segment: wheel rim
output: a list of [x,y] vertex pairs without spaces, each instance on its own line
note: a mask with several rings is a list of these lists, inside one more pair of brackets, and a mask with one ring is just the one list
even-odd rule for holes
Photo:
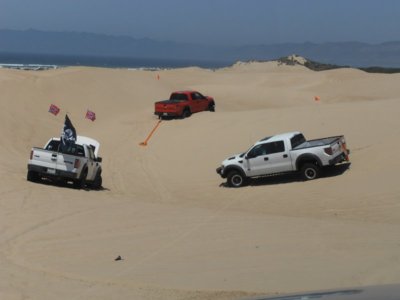
[[237,187],[242,185],[243,181],[243,178],[239,175],[235,174],[237,175],[232,176],[231,180],[232,184],[232,185]]
[[311,168],[307,168],[304,173],[307,179],[314,179],[316,177],[316,173],[315,169]]

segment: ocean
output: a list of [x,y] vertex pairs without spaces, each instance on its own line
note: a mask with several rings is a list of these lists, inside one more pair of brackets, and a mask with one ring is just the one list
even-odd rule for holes
[[145,58],[118,57],[98,56],[72,55],[37,54],[15,53],[0,53],[0,66],[10,67],[15,66],[25,67],[34,66],[31,68],[42,66],[55,67],[78,66],[103,67],[106,68],[133,68],[156,69],[177,68],[198,66],[197,67],[213,69],[220,68],[232,65],[235,62],[229,62],[194,60],[165,59]]

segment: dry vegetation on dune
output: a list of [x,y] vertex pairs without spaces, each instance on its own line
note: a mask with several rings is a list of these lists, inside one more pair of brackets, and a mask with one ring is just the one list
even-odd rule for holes
[[[0,298],[13,299],[241,299],[258,294],[276,294],[309,290],[400,282],[398,233],[400,229],[400,190],[397,174],[400,163],[396,158],[399,145],[400,74],[372,74],[352,69],[343,69],[315,72],[304,67],[254,62],[216,70],[192,68],[156,71],[91,68],[68,68],[36,72],[0,69],[0,176]],[[345,134],[351,152],[351,167],[342,173],[332,173],[315,181],[305,182],[289,179],[259,180],[241,189],[227,189],[215,170],[223,159],[246,149],[258,139],[273,134],[293,130],[303,131],[308,138]],[[59,136],[66,111],[79,134],[96,138],[101,142],[100,154],[103,158],[103,191],[78,190],[51,184],[36,184],[26,181],[26,166],[31,146],[43,146],[50,136]],[[163,121],[146,147],[140,146],[158,120],[153,114],[153,102],[169,97],[171,90],[195,89],[216,99],[216,113],[206,112],[194,114],[188,119]],[[62,108],[58,117],[47,112],[50,102]],[[94,123],[84,118],[87,109],[95,110],[97,118]],[[113,260],[120,255],[123,260]]]

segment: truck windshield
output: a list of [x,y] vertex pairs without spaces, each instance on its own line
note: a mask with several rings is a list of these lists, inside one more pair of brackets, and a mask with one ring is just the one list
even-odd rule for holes
[[303,134],[297,134],[290,139],[291,143],[292,150],[293,149],[294,149],[305,142],[306,142],[305,137],[304,138]]
[[186,94],[178,93],[173,93],[172,95],[171,93],[170,100],[173,100],[184,101],[188,100],[188,98]]

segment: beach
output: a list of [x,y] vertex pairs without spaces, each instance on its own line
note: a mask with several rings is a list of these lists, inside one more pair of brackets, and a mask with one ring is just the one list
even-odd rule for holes
[[[250,62],[213,70],[194,67],[153,71],[86,67],[71,67],[38,71],[0,69],[0,176],[0,299],[10,300],[165,299],[247,299],[253,297],[316,290],[400,283],[400,188],[397,172],[400,166],[397,152],[400,145],[400,74],[374,74],[348,68],[316,72],[299,65],[289,66],[271,62]],[[344,134],[350,151],[350,165],[339,172],[331,171],[320,179],[304,182],[294,176],[256,179],[243,188],[229,188],[215,170],[225,158],[244,151],[263,137],[290,131],[302,131],[308,140]],[[26,180],[27,164],[32,146],[43,147],[51,137],[59,137],[67,112],[79,135],[91,137],[99,141],[103,168],[103,189],[98,191],[45,183],[33,183]],[[159,121],[154,114],[154,102],[168,98],[172,91],[193,89],[215,98],[217,112],[199,112],[188,118],[162,121],[145,147],[140,145]],[[56,117],[47,111],[51,103],[62,109]],[[97,113],[95,122],[84,118],[88,109]]]

